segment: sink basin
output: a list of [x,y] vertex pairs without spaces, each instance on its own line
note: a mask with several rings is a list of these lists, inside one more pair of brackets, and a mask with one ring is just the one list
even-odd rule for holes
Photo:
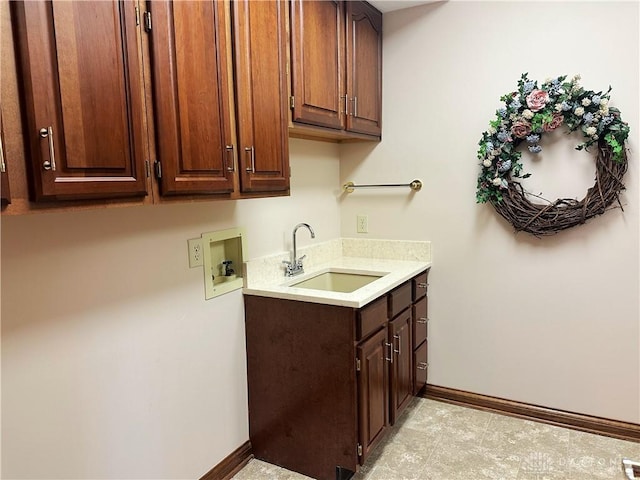
[[365,274],[348,272],[328,271],[299,282],[288,285],[291,287],[311,289],[346,293],[350,293],[382,277],[386,273],[372,272]]

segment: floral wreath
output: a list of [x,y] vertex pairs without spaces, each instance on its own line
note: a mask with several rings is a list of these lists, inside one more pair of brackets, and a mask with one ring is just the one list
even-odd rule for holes
[[[529,80],[525,72],[518,82],[518,90],[504,95],[499,99],[506,105],[496,111],[496,119],[491,121],[489,129],[483,133],[479,144],[478,157],[481,161],[482,170],[478,177],[476,199],[478,203],[490,202],[499,214],[512,224],[517,231],[526,231],[537,236],[554,234],[561,230],[581,224],[591,217],[604,213],[615,200],[622,209],[618,194],[624,187],[622,180],[627,168],[625,142],[629,134],[629,125],[622,121],[619,110],[609,105],[611,86],[605,93],[586,90],[579,85],[580,75],[568,80],[563,76],[547,80],[539,86],[537,82]],[[565,198],[551,202],[525,191],[520,182],[514,179],[530,177],[530,173],[522,174],[521,152],[516,149],[523,142],[527,142],[529,152],[537,155],[542,149],[539,143],[543,134],[554,130],[564,124],[570,133],[580,129],[586,140],[575,149],[588,151],[589,147],[596,146],[596,181],[581,201]],[[545,200],[545,204],[533,203],[528,199],[532,196]]]

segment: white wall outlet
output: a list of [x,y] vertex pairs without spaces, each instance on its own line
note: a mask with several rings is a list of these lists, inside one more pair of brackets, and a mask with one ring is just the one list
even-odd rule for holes
[[193,239],[189,239],[188,242],[189,267],[192,268],[204,265],[204,258],[203,245],[202,238],[195,238]]
[[357,233],[368,233],[368,216],[366,215],[357,215]]

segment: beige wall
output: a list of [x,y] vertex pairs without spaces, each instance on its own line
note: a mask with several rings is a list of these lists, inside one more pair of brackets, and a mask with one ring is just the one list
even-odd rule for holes
[[[446,2],[384,15],[383,142],[375,149],[354,144],[341,149],[341,178],[359,183],[402,182],[421,177],[426,186],[412,198],[404,191],[384,190],[356,192],[342,202],[342,235],[355,237],[356,213],[369,214],[370,237],[432,240],[434,265],[430,279],[430,383],[566,410],[634,422],[640,422],[640,371],[638,198],[639,13],[638,2]],[[516,234],[489,206],[475,204],[478,142],[500,104],[499,96],[514,90],[522,72],[540,81],[552,76],[581,73],[586,89],[605,90],[612,85],[612,105],[619,107],[631,127],[629,170],[623,197],[624,213],[616,209],[584,225],[549,238],[537,239],[526,234]],[[534,173],[530,185],[550,195],[582,196],[593,183],[595,167],[587,154],[572,151],[580,137],[564,138],[546,148],[538,162],[525,157],[525,167]]]
[[[2,218],[2,478],[132,478],[198,478],[248,439],[243,303],[240,290],[205,302],[202,268],[188,269],[187,240],[204,232],[239,226],[246,228],[250,258],[289,249],[291,230],[298,221],[311,223],[319,241],[339,236],[339,207],[333,191],[339,186],[338,146],[333,144],[291,139],[292,197],[93,210],[80,212],[40,214]],[[302,246],[311,241],[303,234],[298,241]]]

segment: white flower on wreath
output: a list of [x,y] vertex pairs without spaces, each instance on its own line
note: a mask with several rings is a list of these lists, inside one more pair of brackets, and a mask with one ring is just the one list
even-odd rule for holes
[[588,98],[583,98],[581,103],[582,103],[583,106],[589,106],[591,104],[591,100]]
[[574,112],[576,116],[582,116],[584,113],[584,108],[582,107],[577,107],[574,111]]
[[526,119],[528,119],[528,120],[533,118],[534,114],[530,109],[526,109],[522,112],[522,116]]
[[607,116],[609,113],[609,108],[606,104],[605,106],[601,106],[599,112],[602,116]]
[[502,183],[502,179],[499,177],[495,177],[492,181],[493,185],[496,186],[500,186]]
[[496,133],[497,133],[496,127],[495,129],[493,126],[490,126],[487,131],[488,131],[488,133],[492,135]]
[[607,106],[609,102],[609,100],[605,98],[601,98],[600,102],[600,106],[601,108]]
[[585,133],[589,136],[593,136],[596,134],[597,130],[597,128],[593,126],[592,126],[585,128]]
[[487,168],[491,167],[492,163],[492,161],[488,159],[485,159],[483,162],[483,166]]

